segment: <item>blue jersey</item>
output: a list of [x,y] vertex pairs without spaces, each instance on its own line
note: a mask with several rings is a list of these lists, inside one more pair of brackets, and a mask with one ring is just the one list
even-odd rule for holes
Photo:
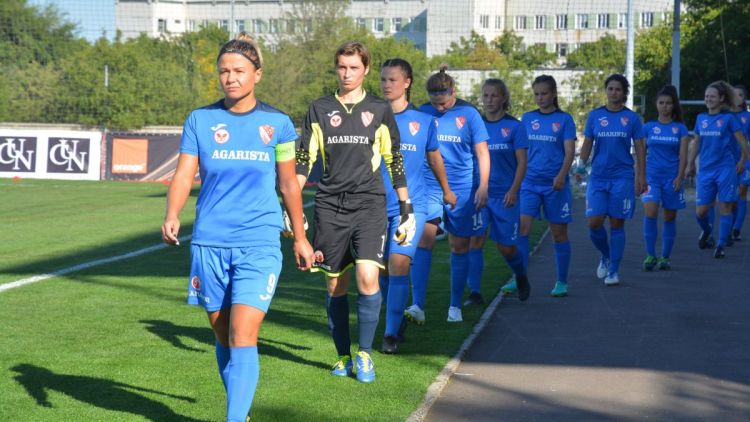
[[631,146],[633,142],[644,138],[642,123],[639,116],[634,112],[627,108],[614,112],[607,110],[604,106],[593,110],[588,116],[584,132],[586,137],[593,139],[593,155],[591,167],[591,178],[608,181],[628,179],[634,178],[634,160],[631,154]]
[[180,153],[198,156],[200,176],[202,183],[196,206],[196,218],[194,226],[192,243],[203,246],[220,247],[243,247],[261,245],[280,245],[279,234],[282,228],[281,211],[275,188],[276,184],[276,153],[277,145],[294,142],[297,137],[293,124],[287,115],[259,101],[253,110],[240,114],[231,112],[220,102],[192,111],[184,125]]
[[[424,172],[425,152],[438,150],[438,143],[434,136],[435,130],[433,117],[418,110],[410,104],[405,110],[395,115],[400,135],[400,141],[401,152],[404,158],[404,165],[409,195],[415,211],[423,213],[427,212],[425,177]],[[388,212],[388,216],[395,216],[399,214],[398,198],[388,174],[387,167],[383,165],[381,170],[386,192]],[[432,175],[432,170],[427,166],[428,173]]]
[[731,112],[722,111],[713,115],[706,113],[699,114],[696,120],[695,131],[696,135],[700,137],[699,164],[700,171],[711,171],[727,167],[734,167],[739,159],[734,154],[733,145],[737,144],[734,134],[742,129],[738,120]]
[[557,109],[551,113],[544,113],[539,110],[524,113],[522,118],[528,137],[529,149],[527,173],[524,180],[534,184],[545,185],[552,185],[562,166],[565,156],[565,142],[576,142],[576,128],[572,117],[567,113]]
[[688,129],[683,123],[677,122],[672,122],[665,124],[656,121],[652,121],[644,124],[644,131],[646,138],[647,153],[646,164],[646,172],[648,180],[662,180],[667,179],[672,180],[679,174],[679,157],[681,140],[688,135]]
[[[461,99],[457,99],[455,105],[444,113],[440,113],[429,103],[422,105],[419,109],[436,117],[436,137],[444,163],[449,184],[452,190],[463,190],[470,189],[480,181],[473,181],[474,166],[473,159],[475,145],[487,141],[489,137],[483,123],[481,115],[473,105]],[[429,171],[427,176],[428,180],[432,177],[435,184],[434,178]]]
[[[750,111],[746,110],[742,110],[736,114],[743,129],[743,134],[748,142],[750,147]],[[750,170],[750,160],[745,160],[745,167]]]
[[529,147],[525,127],[519,120],[512,116],[505,114],[499,121],[484,121],[489,136],[488,147],[490,158],[490,170],[488,192],[488,197],[502,198],[512,185],[517,167],[516,150]]

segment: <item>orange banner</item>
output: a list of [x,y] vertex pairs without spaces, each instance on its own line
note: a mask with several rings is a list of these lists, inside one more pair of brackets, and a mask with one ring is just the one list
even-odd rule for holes
[[112,166],[111,170],[113,174],[145,174],[148,170],[148,139],[118,138],[114,138],[112,146]]

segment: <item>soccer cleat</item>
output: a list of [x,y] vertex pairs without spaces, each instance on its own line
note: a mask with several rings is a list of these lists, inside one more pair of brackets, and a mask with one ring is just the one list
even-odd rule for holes
[[601,279],[606,277],[608,272],[609,260],[606,258],[602,257],[599,263],[596,271],[597,277]]
[[731,235],[731,233],[727,238],[726,242],[726,246],[728,246],[730,247],[734,245],[734,241]]
[[671,269],[671,263],[669,259],[667,258],[662,257],[657,259],[657,266],[659,270],[667,270]]
[[518,290],[515,275],[510,281],[501,287],[501,292],[505,295],[511,295],[516,294]]
[[356,356],[356,364],[355,371],[357,380],[363,383],[372,383],[375,379],[375,374],[374,365],[369,353],[364,351],[359,351]]
[[462,316],[462,312],[461,308],[451,306],[450,308],[449,306],[447,321],[450,322],[461,322],[463,321]]
[[417,304],[413,304],[404,311],[404,315],[407,320],[418,325],[423,325],[425,321],[425,313]]
[[549,294],[553,297],[564,297],[568,295],[568,292],[567,283],[563,283],[559,281],[557,281],[554,286],[554,287]]
[[524,301],[529,298],[531,288],[528,279],[526,275],[517,275],[516,279],[518,290],[518,296],[520,301]]
[[740,232],[741,231],[737,229],[733,229],[731,233],[731,236],[732,240],[736,241],[740,241],[742,240]]
[[642,266],[644,271],[653,271],[657,264],[657,259],[655,256],[651,255],[647,255],[647,256],[644,261]]
[[398,338],[395,336],[384,336],[381,351],[386,354],[395,354],[398,348]]
[[353,372],[353,366],[350,355],[343,355],[339,356],[339,360],[335,363],[331,371],[331,375],[336,376],[345,377],[352,376]]
[[618,285],[620,281],[618,273],[611,273],[613,274],[608,274],[604,280],[604,284],[607,286],[613,286]]
[[717,259],[721,259],[725,258],[725,254],[724,249],[722,246],[718,246],[715,250],[713,256]]
[[464,306],[475,305],[483,305],[484,301],[482,295],[478,292],[474,292],[472,291],[469,296],[467,300],[464,302]]
[[702,231],[700,236],[698,245],[700,249],[713,248],[715,243],[714,239],[710,232],[708,232]]

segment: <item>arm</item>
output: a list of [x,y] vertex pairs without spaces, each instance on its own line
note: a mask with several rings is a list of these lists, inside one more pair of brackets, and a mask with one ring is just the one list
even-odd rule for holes
[[581,147],[579,157],[583,166],[585,166],[587,163],[591,153],[593,145],[593,138],[586,136],[583,143]]
[[740,159],[737,165],[737,173],[740,174],[744,171],[744,160],[750,160],[750,150],[748,147],[748,143],[746,138],[740,130],[735,133],[735,140],[739,143],[742,154]]
[[645,192],[647,188],[646,182],[645,167],[645,160],[646,154],[645,139],[641,138],[634,141],[635,150],[636,158],[636,178],[635,182],[636,186],[636,194],[639,195]]
[[451,209],[455,208],[457,200],[449,185],[442,156],[437,148],[436,150],[427,152],[427,158],[428,164],[440,185],[443,193],[443,202],[451,205]]
[[569,141],[565,141],[564,146],[564,157],[562,165],[560,169],[553,182],[553,191],[559,191],[564,187],[567,175],[570,170],[575,154],[575,140],[571,140]]
[[478,188],[474,198],[474,202],[476,209],[481,209],[486,205],[488,196],[488,184],[490,169],[490,160],[489,153],[486,142],[479,142],[474,145],[474,150],[479,168],[480,179]]
[[380,153],[386,166],[394,188],[397,194],[399,200],[404,202],[409,199],[403,157],[400,150],[400,135],[397,123],[390,107],[386,106],[382,123],[375,134],[379,141],[381,148]]
[[680,139],[679,162],[678,174],[676,178],[673,182],[673,187],[676,193],[681,189],[683,179],[686,177],[686,172],[688,157],[688,152],[690,141],[690,136],[685,136]]
[[686,174],[689,176],[695,175],[696,171],[695,166],[695,161],[697,156],[700,149],[700,144],[701,140],[699,135],[695,135],[692,143],[688,147],[688,157],[686,165]]
[[509,208],[515,205],[517,201],[517,195],[526,172],[528,158],[528,149],[524,148],[516,149],[515,154],[517,162],[517,166],[513,182],[504,199],[504,205]]
[[179,245],[178,235],[180,226],[179,215],[185,204],[190,193],[195,175],[198,169],[199,161],[198,157],[190,154],[181,153],[179,157],[177,168],[167,193],[167,205],[165,217],[163,224],[161,228],[163,241],[168,244],[173,245]]
[[278,179],[278,184],[284,206],[290,218],[294,240],[294,244],[293,248],[297,265],[300,270],[308,270],[314,261],[314,257],[313,250],[306,236],[304,225],[301,191],[296,174],[295,163],[292,159],[276,163]]
[[[303,124],[301,137],[297,141],[295,156],[295,165],[296,177],[300,190],[303,189],[315,162],[318,154],[318,150],[323,151],[323,135],[321,126],[317,121],[315,110],[315,103],[311,104]],[[325,168],[325,158],[323,155],[323,164]]]

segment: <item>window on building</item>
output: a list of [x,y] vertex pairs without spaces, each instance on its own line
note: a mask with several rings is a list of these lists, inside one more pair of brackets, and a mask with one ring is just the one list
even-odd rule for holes
[[525,16],[515,16],[514,21],[514,28],[518,30],[522,30],[527,29],[527,17]]
[[207,19],[203,19],[201,22],[201,28],[207,28],[209,24],[209,21]]
[[235,20],[235,27],[238,32],[241,32],[246,30],[245,21],[246,20]]
[[377,18],[373,19],[372,31],[375,32],[383,32],[384,30],[384,18],[380,17],[382,18]]
[[271,18],[270,20],[269,18],[269,32],[272,33],[278,33],[279,31],[279,20],[275,18]]
[[568,44],[566,43],[557,43],[555,49],[558,57],[566,57],[568,53],[569,49]]
[[229,29],[229,21],[227,20],[219,20],[218,22],[217,20],[217,25],[222,29],[228,31]]
[[357,17],[355,20],[355,25],[359,28],[366,29],[366,19],[361,17]]
[[654,15],[653,12],[644,12],[642,13],[641,14],[641,26],[644,27],[652,27],[653,25],[653,19]]
[[157,24],[157,31],[160,33],[166,33],[167,31],[167,24],[166,19],[158,19]]
[[394,32],[400,32],[402,29],[402,18],[400,17],[395,17],[397,18],[392,18],[391,24],[392,27]]
[[195,20],[188,20],[187,23],[187,30],[190,31],[195,31]]
[[597,28],[608,28],[609,26],[609,14],[598,14],[597,19]]
[[489,27],[489,15],[480,15],[480,20],[479,18],[480,24],[480,28],[484,29],[488,29]]
[[262,33],[263,31],[263,23],[261,19],[253,19],[252,21],[252,25],[251,29],[253,33]]
[[555,29],[562,30],[567,29],[568,27],[568,15],[562,14],[558,15],[556,15],[556,24]]
[[499,30],[502,29],[502,16],[497,15],[496,17],[495,15],[495,29]]
[[298,30],[298,21],[295,19],[290,19],[286,20],[286,32],[292,34],[296,33]]
[[540,30],[545,29],[546,25],[546,16],[542,15],[539,15],[535,16],[535,29]]
[[662,14],[662,20],[668,22],[672,22],[673,18],[673,17],[672,13],[667,12]]
[[619,29],[623,29],[627,28],[627,14],[625,13],[622,13],[618,14],[618,27]]
[[576,17],[576,28],[579,29],[588,29],[589,27],[589,15],[587,14],[577,14]]

